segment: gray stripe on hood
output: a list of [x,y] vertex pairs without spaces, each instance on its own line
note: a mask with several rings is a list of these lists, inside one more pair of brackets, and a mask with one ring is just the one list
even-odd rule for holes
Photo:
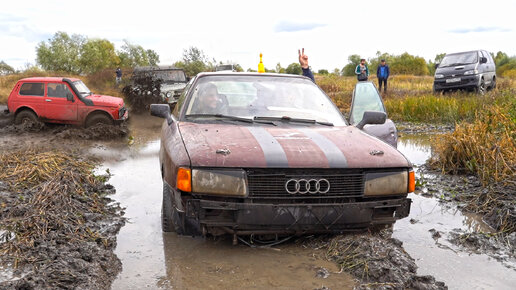
[[247,127],[248,129],[255,138],[259,144],[265,156],[266,163],[268,167],[277,167],[288,168],[288,160],[286,154],[283,149],[281,145],[265,128],[261,127]]
[[348,168],[347,160],[342,152],[336,144],[324,136],[320,134],[313,130],[307,129],[297,129],[301,132],[310,138],[321,150],[325,155],[328,161],[328,166],[331,168]]

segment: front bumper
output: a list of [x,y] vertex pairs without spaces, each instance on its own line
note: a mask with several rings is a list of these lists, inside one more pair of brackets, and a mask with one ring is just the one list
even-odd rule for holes
[[120,118],[116,120],[115,121],[116,124],[120,124],[126,121],[129,117],[129,113],[127,109],[126,109],[123,116]]
[[317,204],[276,204],[242,203],[216,201],[197,199],[187,199],[185,210],[186,216],[198,220],[200,224],[207,232],[215,235],[225,233],[241,235],[260,234],[297,234],[320,233],[335,233],[366,228],[373,225],[394,223],[393,222],[409,215],[411,200],[405,197],[398,197],[390,199],[345,203]]
[[[455,77],[447,77],[439,79],[434,79],[434,90],[442,90],[463,89],[467,89],[474,88],[478,87],[480,78],[479,75],[463,75]],[[461,81],[453,82],[447,82],[448,79],[454,79],[457,78]]]

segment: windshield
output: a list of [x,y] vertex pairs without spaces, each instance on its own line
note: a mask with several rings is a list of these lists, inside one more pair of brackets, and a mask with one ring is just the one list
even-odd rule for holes
[[196,85],[192,90],[189,100],[186,106],[186,116],[213,115],[221,115],[252,119],[276,118],[286,120],[306,119],[330,123],[336,126],[342,126],[346,125],[344,118],[328,97],[312,82],[306,79],[268,76],[209,76],[200,78]]
[[183,71],[179,70],[170,70],[168,71],[155,71],[154,73],[155,77],[160,79],[164,81],[165,82],[186,82],[186,77]]
[[75,87],[81,95],[91,95],[92,93],[86,85],[81,81],[75,81],[73,83]]
[[478,60],[478,55],[476,51],[472,52],[463,53],[455,54],[449,54],[444,57],[439,66],[439,67],[443,67],[468,64],[476,63]]
[[219,65],[216,67],[216,71],[232,71],[233,69],[233,65]]

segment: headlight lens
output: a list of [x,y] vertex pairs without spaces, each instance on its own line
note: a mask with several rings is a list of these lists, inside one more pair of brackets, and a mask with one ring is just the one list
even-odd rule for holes
[[437,79],[444,78],[444,75],[442,74],[435,74],[435,78]]
[[245,172],[242,170],[210,170],[192,169],[192,191],[199,194],[234,196],[244,197],[248,195],[248,190]]
[[364,191],[364,195],[369,196],[386,195],[405,194],[409,192],[409,171],[404,171],[402,172],[384,172],[366,173],[365,178],[366,179]]
[[467,71],[463,74],[466,75],[471,75],[478,74],[478,70],[470,70],[468,71]]

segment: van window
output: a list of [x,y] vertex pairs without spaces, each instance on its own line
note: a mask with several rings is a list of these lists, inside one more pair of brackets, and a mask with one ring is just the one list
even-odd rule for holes
[[20,95],[29,96],[44,96],[44,83],[24,83],[21,87],[19,93]]
[[69,87],[64,84],[52,83],[49,83],[47,86],[47,96],[50,97],[66,98],[67,93],[70,92],[68,88]]

